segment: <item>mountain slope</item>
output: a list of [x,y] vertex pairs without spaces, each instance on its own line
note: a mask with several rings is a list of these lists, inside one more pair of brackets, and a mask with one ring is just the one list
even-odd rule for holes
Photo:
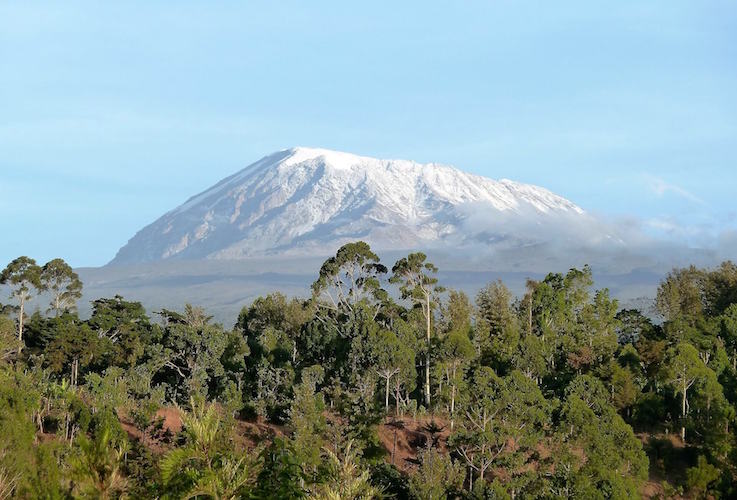
[[[274,255],[329,255],[342,243],[363,238],[376,249],[457,248],[472,245],[515,247],[545,242],[545,227],[582,224],[592,227],[591,218],[575,204],[542,188],[506,180],[497,181],[463,172],[450,166],[417,163],[403,160],[382,160],[322,149],[294,148],[269,155],[206,190],[138,232],[116,255],[113,264],[141,263],[169,259],[236,259]],[[587,238],[606,239],[606,234],[587,234]]]

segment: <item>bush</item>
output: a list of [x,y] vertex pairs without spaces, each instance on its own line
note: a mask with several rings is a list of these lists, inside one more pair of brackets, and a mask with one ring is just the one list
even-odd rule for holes
[[709,485],[716,481],[720,476],[720,470],[716,467],[710,464],[702,454],[698,458],[696,466],[692,467],[687,470],[687,481],[686,485],[689,491],[697,498],[705,498],[709,488]]

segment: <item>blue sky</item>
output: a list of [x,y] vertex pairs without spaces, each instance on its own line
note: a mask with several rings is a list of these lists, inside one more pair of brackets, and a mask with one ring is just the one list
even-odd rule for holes
[[295,145],[318,146],[374,156],[449,163],[471,172],[543,185],[597,214],[637,221],[646,230],[697,245],[710,245],[737,226],[737,11],[732,2],[524,2],[518,1],[424,2],[35,2],[10,0],[0,3],[0,158],[1,262],[25,253],[43,261],[60,255],[76,266],[102,265],[139,229],[194,194],[270,152]]

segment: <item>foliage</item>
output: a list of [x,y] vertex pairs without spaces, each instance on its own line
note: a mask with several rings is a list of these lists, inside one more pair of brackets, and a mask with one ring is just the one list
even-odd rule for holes
[[[390,273],[365,242],[346,244],[322,265],[309,298],[300,299],[273,292],[244,308],[232,329],[215,323],[203,309],[187,305],[183,311],[163,310],[152,320],[141,304],[118,296],[93,300],[91,317],[82,319],[74,308],[83,284],[60,258],[40,267],[29,257],[16,258],[0,275],[18,305],[0,308],[0,498],[380,498],[635,498],[641,495],[650,470],[665,477],[663,491],[698,498],[732,498],[735,494],[737,374],[737,266],[729,261],[714,269],[676,269],[662,281],[655,303],[661,319],[650,319],[641,311],[621,310],[607,290],[593,290],[592,271],[586,266],[528,281],[525,293],[517,299],[500,280],[481,289],[474,301],[460,291],[442,289],[435,268],[420,251],[398,260]],[[42,290],[51,294],[52,308],[27,315],[28,301]]]

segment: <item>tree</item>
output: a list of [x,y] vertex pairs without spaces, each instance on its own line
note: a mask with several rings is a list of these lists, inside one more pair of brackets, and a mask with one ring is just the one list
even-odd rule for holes
[[220,325],[210,323],[211,318],[200,308],[186,304],[184,314],[166,310],[160,312],[166,323],[160,344],[153,347],[150,354],[157,368],[156,372],[165,377],[173,377],[174,382],[173,387],[178,388],[183,384],[187,390],[187,396],[207,396],[210,381],[215,380],[224,375],[224,371],[221,358],[228,344],[228,337]]
[[353,446],[353,442],[349,442],[341,454],[337,454],[326,448],[327,481],[317,486],[312,497],[321,500],[344,500],[361,499],[370,500],[381,497],[381,492],[371,484],[369,471],[361,467],[358,460],[358,454]]
[[[458,430],[451,436],[449,443],[465,461],[471,471],[477,471],[479,480],[485,480],[490,467],[499,460],[504,460],[512,476],[521,470],[524,459],[530,447],[537,443],[549,419],[550,407],[535,383],[518,371],[514,371],[506,377],[500,377],[487,367],[479,367],[474,374],[470,392],[470,400],[466,406],[465,417],[460,423]],[[469,489],[473,489],[473,473],[470,473]]]
[[433,310],[437,304],[437,294],[445,290],[437,284],[438,280],[431,275],[439,271],[434,264],[426,261],[426,255],[420,252],[412,253],[396,262],[392,269],[392,276],[389,282],[399,284],[402,299],[410,299],[415,305],[420,307],[426,324],[425,386],[424,393],[425,404],[429,407],[431,400],[430,369],[431,359],[432,325]]
[[25,308],[26,303],[33,297],[33,291],[37,293],[42,287],[40,279],[41,275],[41,268],[37,265],[35,260],[25,256],[21,256],[12,261],[0,274],[0,285],[8,285],[12,287],[11,297],[16,299],[19,305],[18,322],[18,352],[20,355],[23,345],[23,332]]
[[101,348],[108,364],[125,368],[135,366],[144,355],[144,348],[153,342],[154,328],[141,302],[128,301],[117,294],[114,298],[103,298],[92,301],[92,314],[88,322],[90,327],[100,340]]
[[737,301],[726,308],[725,312],[721,317],[721,336],[724,342],[728,354],[731,359],[731,364],[733,372],[737,372]]
[[465,474],[462,465],[454,463],[449,456],[429,447],[418,453],[419,468],[410,478],[410,490],[415,498],[426,500],[443,500],[449,498],[453,498],[456,493],[460,491],[463,485]]
[[302,381],[294,389],[295,394],[289,412],[289,423],[293,431],[292,440],[297,456],[302,464],[303,470],[311,472],[314,477],[317,473],[318,467],[321,463],[321,451],[324,441],[323,435],[327,427],[327,422],[323,413],[325,409],[323,395],[317,391],[317,386],[323,382],[324,371],[321,366],[316,365],[305,369],[301,373]]
[[[248,307],[244,307],[239,316],[235,327],[242,332],[252,350],[256,347],[254,344],[259,335],[265,330],[269,328],[282,333],[291,345],[289,352],[292,364],[296,366],[297,363],[303,361],[304,352],[300,352],[304,340],[301,335],[303,327],[313,317],[314,309],[309,301],[303,301],[296,298],[289,300],[283,294],[276,292],[263,297],[259,297]],[[258,348],[252,354],[257,355]]]
[[655,334],[655,326],[649,318],[645,316],[638,309],[621,309],[616,315],[617,324],[616,331],[618,341],[620,345],[631,344],[635,344],[642,339],[653,338]]
[[63,259],[58,258],[52,260],[45,264],[41,270],[40,280],[42,289],[50,291],[52,295],[52,299],[49,310],[54,310],[56,316],[65,311],[72,311],[76,309],[76,301],[81,298],[83,285],[77,274],[73,270]]
[[91,440],[84,435],[80,435],[77,442],[81,452],[79,457],[75,464],[75,472],[80,481],[80,492],[90,498],[109,499],[125,491],[127,484],[122,468],[124,456],[128,448],[127,440],[116,440],[109,426],[104,425],[102,429],[97,430],[95,438]]
[[674,269],[659,286],[656,298],[656,306],[659,313],[668,321],[681,317],[691,320],[701,316],[706,308],[707,300],[705,287],[706,275],[704,271],[691,266],[684,269]]
[[[590,375],[579,375],[567,386],[561,410],[559,429],[554,442],[556,446],[551,456],[556,475],[551,486],[565,496],[576,498],[606,497],[615,498],[634,498],[639,496],[639,490],[647,477],[648,461],[639,439],[609,403],[607,391],[601,381]],[[574,452],[581,449],[582,453]]]
[[442,373],[441,377],[447,383],[449,404],[448,411],[450,418],[451,430],[453,430],[455,422],[455,416],[456,402],[458,398],[460,386],[464,385],[464,378],[466,370],[471,361],[475,356],[475,351],[473,345],[465,332],[461,331],[452,331],[441,341],[439,349],[440,354],[439,367]]
[[280,437],[275,437],[269,446],[263,449],[258,459],[262,465],[258,476],[257,485],[252,498],[279,500],[287,498],[298,499],[306,497],[305,484],[308,479],[303,471],[292,443]]
[[453,331],[462,331],[468,334],[472,328],[474,312],[473,307],[468,296],[462,291],[448,289],[447,299],[440,309],[441,315],[437,328],[445,333]]
[[250,486],[254,479],[254,468],[250,460],[245,456],[237,458],[230,447],[222,420],[214,404],[199,403],[193,399],[190,402],[191,410],[181,412],[183,428],[186,442],[183,446],[173,449],[164,456],[160,465],[165,486],[178,498],[191,498],[203,495],[218,499],[236,499],[248,494]]
[[626,409],[629,417],[630,410],[636,401],[641,389],[636,384],[634,375],[628,368],[622,367],[617,363],[612,361],[610,365],[611,369],[611,401],[614,407],[620,411]]
[[86,368],[98,364],[102,357],[101,340],[90,327],[88,323],[80,320],[76,315],[65,314],[57,318],[53,318],[56,332],[56,336],[48,345],[45,350],[46,364],[56,374],[69,373],[71,385],[76,386],[80,379],[80,368]]
[[612,357],[618,345],[616,333],[617,321],[615,317],[618,306],[618,301],[610,299],[608,289],[596,291],[593,302],[582,307],[579,316],[577,324],[571,336],[573,340],[572,351],[568,355],[568,363],[580,373],[582,369],[598,365]]
[[402,319],[397,319],[392,326],[399,343],[399,350],[394,358],[394,365],[400,369],[394,377],[394,394],[396,405],[396,416],[400,415],[400,407],[405,408],[410,403],[410,394],[416,388],[417,380],[416,361],[417,344],[419,342],[415,323],[406,321]]
[[389,409],[390,380],[400,372],[401,366],[401,361],[402,347],[397,336],[393,332],[382,329],[375,333],[370,340],[372,355],[376,368],[376,373],[384,380],[385,398],[385,412],[388,413]]
[[[512,305],[513,296],[511,291],[499,280],[487,285],[478,292],[476,300],[478,311],[478,319],[475,331],[477,348],[483,362],[491,361],[496,368],[505,369],[510,364],[519,347],[520,339],[520,326]],[[526,307],[529,301],[525,301],[522,305]],[[524,321],[531,320],[531,315]]]
[[379,263],[380,259],[370,248],[368,244],[362,241],[342,245],[335,255],[324,262],[320,270],[318,279],[312,284],[313,295],[323,307],[327,307],[337,312],[352,313],[356,305],[366,299],[374,305],[375,310],[374,317],[379,311],[382,303],[386,298],[386,293],[381,287],[381,276],[387,272],[387,268]]
[[664,376],[666,383],[674,389],[675,393],[681,396],[681,416],[682,420],[681,433],[681,438],[685,443],[685,435],[686,431],[685,420],[689,409],[688,396],[688,390],[698,381],[707,377],[709,369],[704,364],[699,357],[698,351],[691,345],[687,343],[680,343],[669,350],[665,364],[665,368]]
[[695,498],[707,498],[706,494],[708,490],[709,485],[718,479],[721,474],[719,469],[708,462],[704,456],[700,455],[697,461],[697,465],[687,469],[687,486]]

